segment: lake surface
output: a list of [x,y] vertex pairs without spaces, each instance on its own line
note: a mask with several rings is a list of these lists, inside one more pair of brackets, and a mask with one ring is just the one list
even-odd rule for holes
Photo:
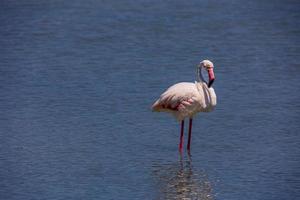
[[[32,200],[51,199],[176,199],[263,200],[300,199],[300,57],[300,5],[299,1],[267,1],[263,0],[221,1],[212,0],[170,1],[146,0],[104,1],[39,1],[1,1],[0,8],[0,199],[11,200],[28,199]],[[177,82],[195,80],[195,67],[202,59],[211,59],[215,65],[216,80],[213,86],[218,96],[218,104],[214,113],[200,114],[194,119],[191,156],[178,153],[180,125],[168,114],[151,112],[151,105],[167,87]]]

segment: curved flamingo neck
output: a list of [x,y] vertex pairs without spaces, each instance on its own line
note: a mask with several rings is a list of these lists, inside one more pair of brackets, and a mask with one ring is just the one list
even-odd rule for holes
[[204,78],[203,79],[202,71],[202,67],[200,66],[198,67],[197,68],[197,72],[196,77],[197,75],[197,81],[200,82],[206,82]]

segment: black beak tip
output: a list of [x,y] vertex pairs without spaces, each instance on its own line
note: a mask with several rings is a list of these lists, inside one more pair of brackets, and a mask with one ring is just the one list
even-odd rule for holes
[[211,79],[213,80],[210,80],[208,84],[208,87],[209,89],[212,85],[215,79]]

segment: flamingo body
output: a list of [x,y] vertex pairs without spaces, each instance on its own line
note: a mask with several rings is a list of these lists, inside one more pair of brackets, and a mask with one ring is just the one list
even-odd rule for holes
[[168,112],[172,113],[177,120],[180,121],[187,117],[192,118],[199,112],[209,112],[213,110],[216,105],[216,95],[213,88],[208,88],[206,82],[197,82],[193,83],[187,82],[182,82],[174,85],[168,88],[153,105],[152,108],[153,111],[164,112]]

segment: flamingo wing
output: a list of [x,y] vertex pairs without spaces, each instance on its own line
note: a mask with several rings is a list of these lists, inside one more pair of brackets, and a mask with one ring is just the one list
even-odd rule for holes
[[178,115],[179,114],[183,117],[191,116],[192,115],[196,113],[199,107],[199,105],[197,101],[199,94],[199,93],[195,84],[194,83],[190,83],[182,82],[184,83],[179,83],[174,85],[167,89],[153,105],[152,107],[153,111],[158,111],[158,112],[162,111],[171,112]]

